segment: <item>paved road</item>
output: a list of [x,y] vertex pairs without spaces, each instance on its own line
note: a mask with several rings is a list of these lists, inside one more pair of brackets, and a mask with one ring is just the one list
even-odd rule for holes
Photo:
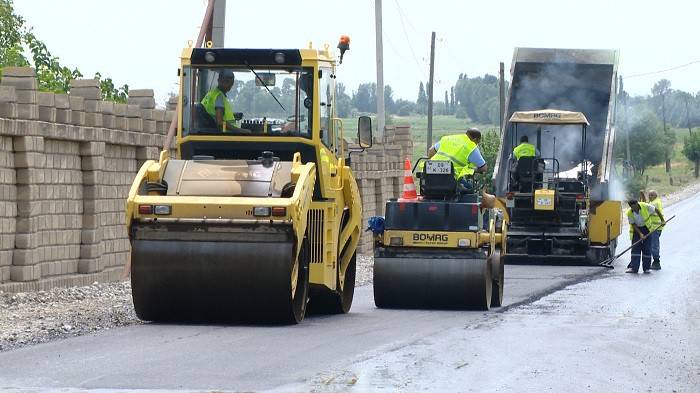
[[[613,388],[610,377],[622,386],[638,379],[653,387],[673,368],[678,379],[682,369],[688,379],[698,367],[698,304],[674,299],[699,299],[696,282],[700,276],[700,264],[689,265],[698,259],[690,239],[699,240],[698,231],[689,231],[699,219],[700,197],[674,208],[687,216],[679,217],[665,235],[666,258],[662,272],[648,276],[623,275],[619,268],[609,274],[597,268],[507,266],[506,312],[476,312],[381,310],[374,308],[370,287],[359,287],[351,314],[343,316],[308,317],[301,325],[280,327],[261,326],[139,325],[0,353],[0,385],[10,391],[22,387],[38,391],[110,389],[191,390],[221,389],[226,390],[340,391],[351,390],[483,390],[522,391],[525,386],[534,386],[537,392],[548,386],[559,386],[553,391],[570,390],[570,378],[584,390],[594,377],[595,387]],[[640,360],[663,359],[663,365],[640,367]],[[560,291],[567,285],[581,283]]]
[[[690,200],[666,210],[666,216],[678,214],[662,236],[662,270],[648,275],[624,274],[628,256],[618,262],[617,269],[556,292],[541,299],[487,319],[444,331],[437,335],[422,337],[414,342],[388,352],[362,360],[304,384],[288,385],[285,390],[362,391],[382,391],[569,392],[700,392],[700,238],[700,193]],[[621,247],[629,245],[627,239]]]

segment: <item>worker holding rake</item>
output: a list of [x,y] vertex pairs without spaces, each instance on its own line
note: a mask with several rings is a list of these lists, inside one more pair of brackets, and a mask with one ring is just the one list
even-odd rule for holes
[[[642,269],[644,273],[651,273],[652,247],[652,241],[649,234],[656,230],[659,225],[665,225],[665,220],[662,213],[651,204],[634,200],[629,200],[628,204],[630,208],[627,212],[627,216],[630,224],[630,234],[632,238],[632,245],[631,261],[625,273],[638,273],[641,258]],[[655,224],[657,216],[660,222]]]

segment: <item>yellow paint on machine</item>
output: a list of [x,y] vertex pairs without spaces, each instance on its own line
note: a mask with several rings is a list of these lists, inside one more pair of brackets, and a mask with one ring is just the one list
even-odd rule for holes
[[[414,231],[386,230],[384,233],[383,244],[388,245],[395,245],[405,247],[445,248],[478,248],[481,244],[481,239],[477,236],[477,232],[455,232],[433,231]],[[397,239],[401,239],[401,244],[399,244]]]
[[622,217],[621,201],[608,200],[603,202],[591,210],[590,219],[588,229],[591,243],[608,244],[610,240],[615,239],[621,234],[621,215]]
[[543,189],[535,190],[534,195],[534,210],[550,211],[554,211],[555,190]]

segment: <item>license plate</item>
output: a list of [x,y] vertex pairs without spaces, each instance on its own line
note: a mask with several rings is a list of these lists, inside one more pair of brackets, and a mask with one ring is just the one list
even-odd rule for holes
[[551,198],[537,198],[536,204],[540,206],[549,206],[552,202]]
[[451,161],[426,161],[426,174],[451,174]]

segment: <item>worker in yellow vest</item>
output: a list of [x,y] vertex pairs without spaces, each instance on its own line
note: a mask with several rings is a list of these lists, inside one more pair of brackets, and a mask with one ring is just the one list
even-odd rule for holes
[[[658,215],[653,215],[650,220],[652,225],[653,232],[650,236],[651,240],[651,252],[653,259],[651,266],[652,270],[661,270],[660,261],[660,238],[663,228],[662,221]],[[663,207],[662,202],[655,190],[650,190],[648,193],[649,199],[649,203],[654,206],[657,212],[663,214]]]
[[481,132],[476,128],[471,128],[464,134],[447,135],[443,137],[433,146],[429,150],[428,155],[431,160],[438,160],[451,161],[453,165],[455,178],[460,181],[472,176],[475,173],[483,173],[487,172],[488,168],[487,164],[480,151],[478,145],[481,141]]
[[662,213],[660,212],[651,204],[634,200],[629,200],[628,204],[630,208],[627,212],[627,215],[630,226],[630,234],[633,246],[631,252],[631,261],[625,273],[638,273],[641,258],[643,273],[651,273],[651,247],[652,243],[649,235],[655,228],[652,222],[652,217],[657,215],[661,225],[665,224],[665,220]]
[[534,157],[539,156],[539,153],[535,146],[529,143],[528,136],[524,135],[520,139],[520,144],[513,149],[513,155],[517,161],[518,160],[523,157]]
[[223,132],[232,131],[246,133],[250,133],[250,130],[238,128],[235,123],[235,118],[232,106],[226,95],[230,91],[234,84],[235,78],[234,74],[231,70],[223,69],[219,73],[216,87],[209,91],[201,101],[202,105],[206,111],[215,121],[218,129],[222,130]]

